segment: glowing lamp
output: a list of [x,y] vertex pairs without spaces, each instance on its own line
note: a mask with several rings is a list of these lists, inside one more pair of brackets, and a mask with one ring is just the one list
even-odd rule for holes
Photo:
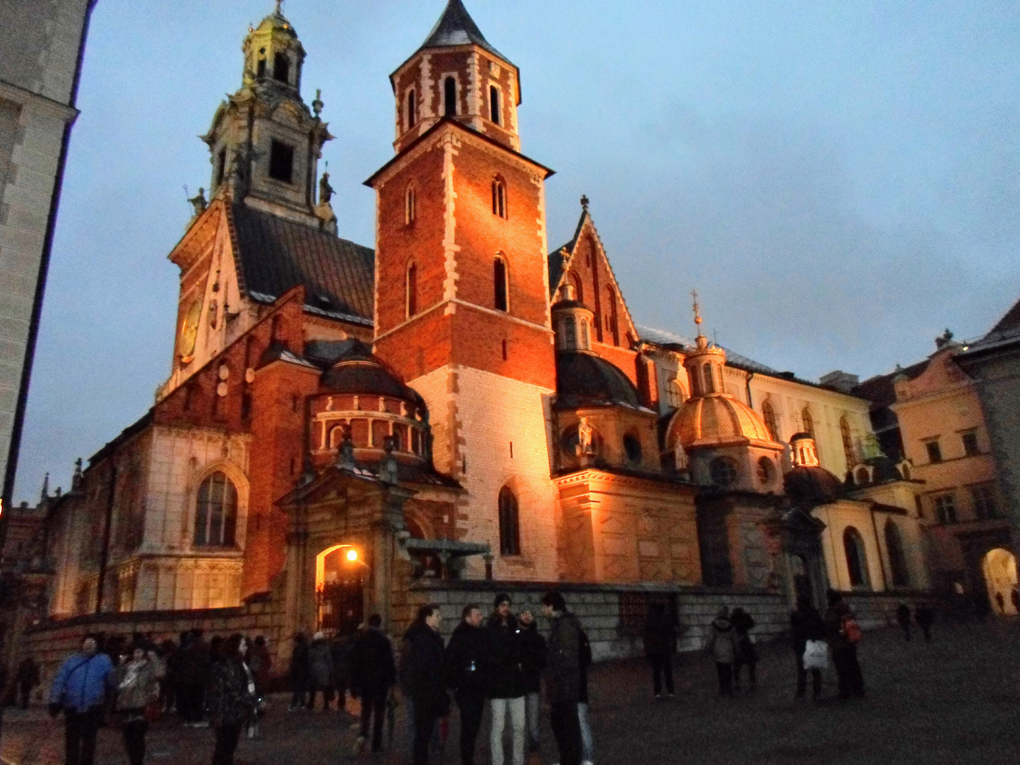
[[355,549],[351,549],[346,552],[346,557],[348,561],[353,562],[357,561],[358,557],[358,553]]

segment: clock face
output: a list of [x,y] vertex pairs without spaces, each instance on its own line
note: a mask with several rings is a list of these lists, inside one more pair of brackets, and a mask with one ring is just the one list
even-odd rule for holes
[[201,313],[202,303],[201,299],[197,299],[191,305],[186,315],[181,327],[179,344],[179,350],[182,360],[189,361],[194,352],[200,315]]

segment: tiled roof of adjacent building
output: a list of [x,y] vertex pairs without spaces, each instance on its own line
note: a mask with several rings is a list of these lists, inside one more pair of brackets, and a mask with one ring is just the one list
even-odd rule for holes
[[860,398],[870,401],[872,410],[888,407],[896,401],[894,379],[903,374],[909,379],[913,379],[922,374],[929,364],[929,359],[920,362],[884,375],[879,375],[868,379],[851,389],[851,394]]
[[[670,332],[638,324],[637,329],[642,340],[665,346],[674,345],[689,348],[694,348],[696,344],[694,339]],[[750,371],[775,376],[784,376],[780,372],[761,363],[724,348],[727,352],[727,365]]]
[[272,302],[295,286],[303,285],[306,291],[306,303],[309,308],[324,315],[369,326],[373,323],[374,283],[374,250],[337,237],[330,233],[253,209],[243,204],[233,204],[230,209],[230,221],[240,269],[241,286],[250,297],[260,302]]

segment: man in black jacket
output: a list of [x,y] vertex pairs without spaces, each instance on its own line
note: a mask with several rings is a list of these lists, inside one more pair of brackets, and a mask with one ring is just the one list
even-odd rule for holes
[[483,626],[483,616],[478,604],[469,604],[463,608],[462,620],[455,629],[446,650],[446,661],[449,687],[454,690],[454,697],[459,709],[461,722],[460,749],[462,765],[473,765],[477,737],[481,724],[486,693],[484,678],[485,654],[487,636]]
[[487,666],[488,693],[492,715],[490,740],[492,765],[504,765],[503,734],[507,716],[511,717],[513,765],[524,765],[524,752],[526,721],[525,688],[522,666],[522,657],[520,633],[517,621],[511,611],[511,601],[509,595],[501,593],[494,598],[495,610],[489,620],[487,627],[488,641]]
[[541,676],[542,671],[545,667],[547,648],[545,639],[537,629],[537,625],[531,612],[525,609],[519,616],[521,648],[522,654],[522,667],[526,693],[525,699],[528,740],[528,751],[533,753],[540,751],[540,744]]
[[373,613],[368,622],[368,628],[358,640],[353,648],[351,664],[352,676],[352,693],[361,698],[361,726],[357,746],[358,752],[363,748],[368,736],[370,719],[372,723],[372,752],[381,752],[383,728],[388,694],[396,679],[396,672],[392,645],[389,640],[381,631],[381,616]]
[[439,631],[442,617],[439,604],[431,603],[420,608],[416,622],[408,632],[408,655],[404,670],[404,681],[414,707],[413,765],[428,765],[429,740],[436,722],[449,713],[449,698],[446,692],[446,679],[443,641]]

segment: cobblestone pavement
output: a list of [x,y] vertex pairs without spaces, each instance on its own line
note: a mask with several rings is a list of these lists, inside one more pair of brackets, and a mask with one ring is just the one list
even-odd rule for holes
[[[996,764],[1017,762],[1020,724],[1020,623],[1015,621],[968,625],[936,625],[933,643],[907,642],[894,630],[866,634],[859,650],[868,691],[865,699],[847,702],[836,701],[833,673],[826,675],[825,698],[818,704],[794,701],[793,651],[780,644],[760,646],[759,689],[729,700],[716,697],[714,667],[703,653],[679,658],[677,700],[654,702],[646,664],[637,660],[597,666],[591,681],[591,709],[597,764],[636,763],[758,763],[782,765],[799,763]],[[398,711],[396,738],[391,751],[379,756],[351,753],[357,734],[348,715],[285,711],[287,698],[278,696],[263,725],[263,740],[242,741],[235,761],[240,765],[333,765],[360,760],[381,765],[409,763],[402,710]],[[10,765],[59,765],[62,761],[62,726],[38,706],[26,712],[6,710],[1,754]],[[211,761],[213,737],[209,730],[183,728],[172,718],[157,723],[148,736],[150,765],[199,765]],[[117,729],[102,730],[96,765],[126,763]],[[457,763],[455,712],[445,753],[433,757],[433,763]],[[487,763],[487,720],[479,737],[479,763]],[[557,762],[547,726],[544,732],[545,763]]]

